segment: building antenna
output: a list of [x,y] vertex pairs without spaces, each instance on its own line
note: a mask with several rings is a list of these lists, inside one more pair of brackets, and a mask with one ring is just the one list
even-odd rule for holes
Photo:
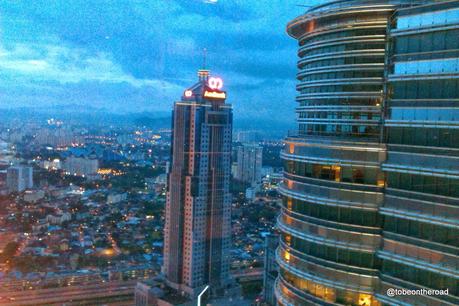
[[207,50],[205,47],[203,50],[203,68],[201,68],[205,70],[206,68],[206,64]]
[[206,69],[207,51],[207,50],[205,47],[203,50],[203,58],[202,69],[201,67],[198,71],[198,77],[200,81],[207,80],[207,79],[209,75],[209,70]]

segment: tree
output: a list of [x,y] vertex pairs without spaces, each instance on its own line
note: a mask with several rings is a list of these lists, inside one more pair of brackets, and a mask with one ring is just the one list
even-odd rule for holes
[[0,262],[4,263],[5,262],[8,260],[11,260],[14,255],[16,252],[19,246],[20,245],[16,242],[10,242],[4,247],[2,255],[1,253],[0,256]]

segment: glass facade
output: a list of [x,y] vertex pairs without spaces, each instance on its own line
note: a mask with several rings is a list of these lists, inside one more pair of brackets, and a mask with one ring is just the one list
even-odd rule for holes
[[[278,223],[281,234],[276,256],[280,271],[274,290],[279,305],[459,305],[459,90],[459,46],[458,1],[434,1],[348,0],[331,2],[313,8],[287,25],[287,33],[299,42],[297,114],[298,130],[287,138],[281,156],[284,161],[284,184],[279,188],[284,197]],[[449,296],[391,296],[386,295],[388,288],[423,289],[449,289]]]
[[299,41],[298,81],[298,136],[286,138],[286,148],[281,154],[285,164],[285,181],[281,191],[284,196],[282,212],[277,224],[282,232],[278,258],[281,271],[276,292],[280,304],[287,305],[330,304],[359,305],[380,305],[374,294],[378,281],[378,270],[381,264],[377,254],[381,240],[381,221],[377,209],[382,205],[385,180],[381,165],[385,158],[385,147],[382,143],[382,113],[386,33],[389,17],[394,11],[395,5],[386,1],[372,1],[372,5],[368,5],[368,1],[340,1],[320,7],[292,21],[286,31]]
[[[383,219],[383,243],[378,255],[381,261],[381,285],[376,297],[383,302],[392,303],[400,300],[408,304],[441,305],[459,305],[459,122],[459,35],[459,3],[455,1],[400,10],[392,17],[389,38],[386,101],[385,140],[388,146],[387,159],[383,166],[387,179],[384,204],[379,211]],[[390,299],[384,292],[386,287],[413,289],[449,289],[449,296],[423,297],[406,296]]]

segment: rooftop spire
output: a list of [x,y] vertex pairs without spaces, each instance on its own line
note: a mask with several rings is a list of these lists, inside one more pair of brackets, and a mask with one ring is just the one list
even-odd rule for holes
[[202,68],[198,70],[198,77],[200,81],[204,81],[208,79],[210,71],[211,70],[206,69],[206,64],[207,50],[205,47],[203,50],[203,61]]
[[205,70],[206,68],[206,62],[207,50],[205,47],[203,50],[203,64],[202,69]]

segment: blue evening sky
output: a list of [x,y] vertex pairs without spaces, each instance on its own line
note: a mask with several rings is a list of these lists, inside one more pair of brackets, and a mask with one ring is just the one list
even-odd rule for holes
[[222,77],[236,116],[243,118],[257,117],[262,118],[284,117],[293,119],[293,111],[295,106],[296,42],[285,34],[286,23],[303,12],[305,8],[296,5],[307,5],[325,2],[308,0],[114,0],[35,0],[31,1],[3,0],[0,5],[0,109],[23,106],[40,107],[62,107],[66,105],[90,106],[114,112],[169,111],[173,102],[179,98],[186,87],[192,85],[196,79],[196,70],[201,66],[203,47],[208,49],[208,66],[214,74]]

